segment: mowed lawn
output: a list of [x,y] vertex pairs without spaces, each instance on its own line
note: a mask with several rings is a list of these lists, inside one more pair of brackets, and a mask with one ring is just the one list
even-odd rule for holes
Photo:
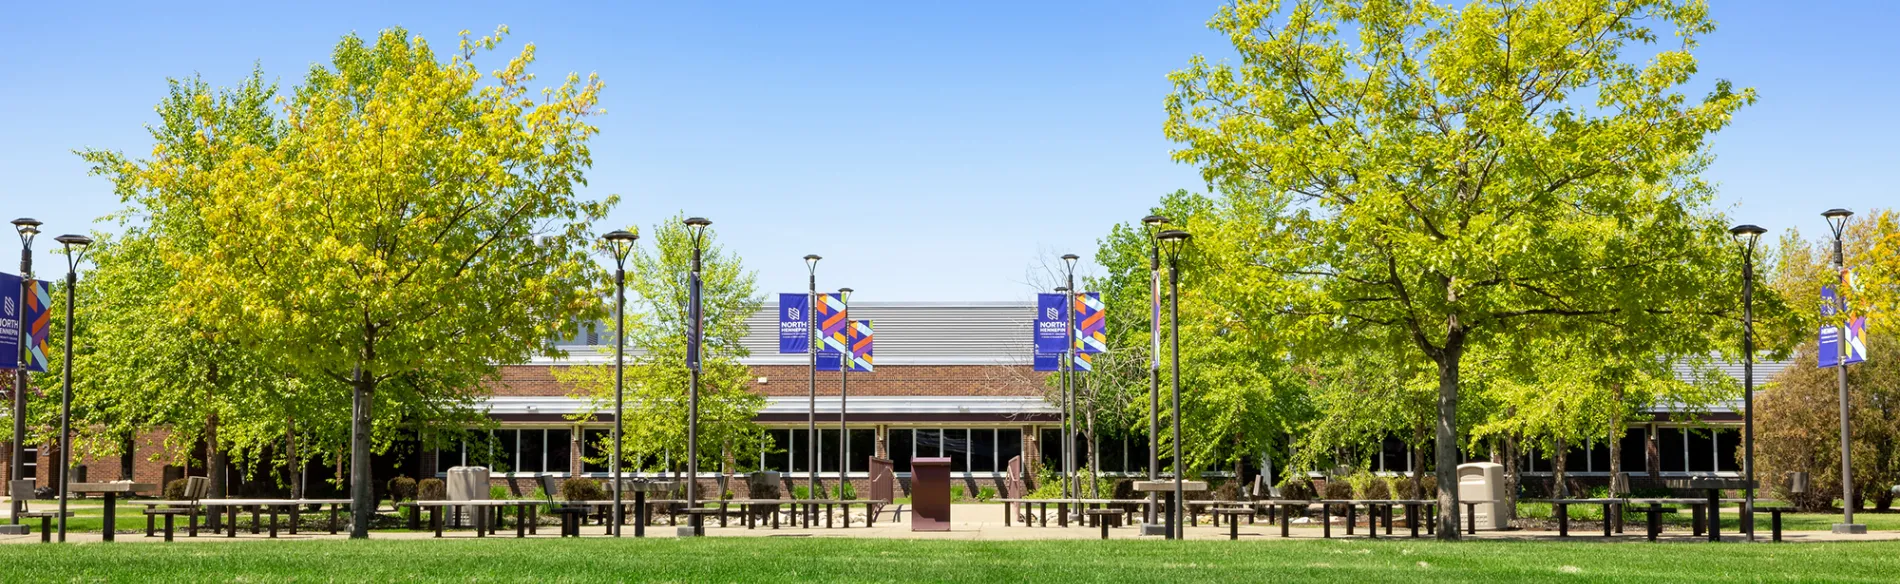
[[1294,582],[1686,582],[1773,581],[1893,582],[1900,571],[1900,542],[1803,544],[1611,543],[1522,541],[1479,541],[1448,544],[1424,541],[1217,541],[1091,540],[1006,542],[737,537],[690,540],[669,539],[272,541],[58,545],[22,544],[0,546],[0,561],[12,581],[353,582],[415,581],[528,582],[660,581],[667,582]]

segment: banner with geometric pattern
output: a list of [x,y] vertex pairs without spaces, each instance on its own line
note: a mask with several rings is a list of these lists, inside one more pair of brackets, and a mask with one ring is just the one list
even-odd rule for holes
[[1073,306],[1075,322],[1074,338],[1075,342],[1074,350],[1080,353],[1101,353],[1107,351],[1106,343],[1105,310],[1099,292],[1082,292],[1074,294]]
[[848,339],[850,344],[851,364],[851,371],[862,372],[874,372],[873,359],[873,322],[869,320],[855,320],[848,329]]

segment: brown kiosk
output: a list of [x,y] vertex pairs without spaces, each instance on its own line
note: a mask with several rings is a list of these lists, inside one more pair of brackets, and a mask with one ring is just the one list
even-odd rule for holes
[[950,458],[914,458],[911,463],[912,469],[912,531],[950,531],[950,462]]

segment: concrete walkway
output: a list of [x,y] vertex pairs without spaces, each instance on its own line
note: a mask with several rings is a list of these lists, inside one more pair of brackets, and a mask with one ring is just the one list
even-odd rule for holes
[[[1033,540],[1091,540],[1100,538],[1100,529],[1071,522],[1070,527],[1026,527],[1018,523],[1006,527],[1003,523],[1002,505],[953,505],[951,532],[911,532],[909,509],[901,523],[882,522],[871,528],[862,527],[861,517],[853,517],[853,528],[798,528],[783,525],[777,531],[768,527],[747,528],[735,521],[728,527],[707,527],[707,537],[784,537],[922,539],[996,541]],[[1610,538],[1602,538],[1599,532],[1573,531],[1569,538],[1559,538],[1555,531],[1482,531],[1466,538],[1555,541],[1640,543],[1646,541],[1640,527]],[[1842,535],[1824,531],[1784,531],[1784,542],[1879,541],[1900,540],[1900,531],[1886,531],[1857,535]],[[1280,541],[1280,527],[1263,521],[1240,525],[1239,536],[1242,541]],[[225,542],[274,542],[262,533],[255,535],[245,532],[234,538],[202,532],[195,538],[187,538],[181,525],[175,534],[176,541]],[[143,516],[121,524],[138,531],[118,533],[116,544],[136,544],[164,541],[160,536],[146,538],[143,534]],[[1204,520],[1200,526],[1186,528],[1188,540],[1227,540],[1230,528],[1208,526]],[[1291,539],[1308,540],[1321,539],[1323,531],[1317,523],[1295,523],[1290,532]],[[432,532],[377,532],[372,533],[371,539],[433,539]],[[1706,537],[1694,535],[1681,528],[1664,532],[1663,541],[1689,543],[1706,541]],[[291,535],[280,529],[279,541],[346,539],[347,535],[309,534]],[[1161,538],[1139,536],[1137,527],[1110,528],[1110,538],[1156,540]],[[0,544],[38,544],[39,533],[22,536],[0,536]],[[1363,526],[1347,537],[1342,523],[1333,525],[1333,539],[1367,539]],[[68,543],[100,543],[99,533],[68,533]],[[674,538],[673,526],[658,525],[648,528],[648,537]],[[558,527],[545,525],[529,539],[558,539]],[[1378,540],[1408,540],[1409,528],[1395,528],[1390,536],[1381,531]],[[444,539],[476,539],[471,529],[445,531]],[[504,540],[515,539],[512,523],[487,539]],[[583,526],[583,538],[603,538],[601,525]],[[1740,542],[1746,539],[1738,534],[1725,534],[1724,541]],[[1764,531],[1759,539],[1764,542],[1769,538]],[[626,537],[633,535],[630,528],[623,531]]]

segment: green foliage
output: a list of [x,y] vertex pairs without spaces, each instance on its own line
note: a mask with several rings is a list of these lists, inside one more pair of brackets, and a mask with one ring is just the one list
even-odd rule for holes
[[951,487],[951,501],[956,502],[962,502],[965,498],[965,487],[960,484],[953,484]]
[[609,494],[600,482],[592,479],[574,477],[568,479],[561,484],[562,498],[568,501],[597,501],[609,498]]
[[1282,498],[1290,500],[1308,500],[1315,499],[1317,493],[1311,480],[1303,473],[1287,473],[1280,485]]
[[[1841,495],[1838,371],[1815,367],[1814,344],[1800,350],[1794,363],[1780,372],[1756,400],[1756,454],[1758,477],[1767,496],[1787,502],[1804,511],[1828,510]],[[1857,505],[1871,499],[1875,507],[1884,510],[1892,505],[1890,486],[1900,482],[1900,342],[1890,335],[1869,335],[1867,362],[1847,366],[1853,437],[1852,451]],[[1810,475],[1809,493],[1800,496],[1788,491],[1789,474],[1803,471]]]
[[417,482],[417,488],[416,497],[418,501],[438,501],[447,499],[446,486],[445,482],[441,479],[435,478],[426,478]]
[[[685,364],[687,276],[692,267],[692,240],[678,215],[647,231],[654,248],[636,247],[629,258],[627,332],[630,357],[626,368],[622,456],[624,460],[661,459],[668,452],[677,465],[685,458],[689,371]],[[764,430],[754,422],[766,399],[746,389],[754,375],[739,359],[748,355],[740,340],[748,329],[744,321],[762,306],[753,273],[744,268],[739,257],[717,243],[717,233],[708,227],[703,235],[702,271],[705,324],[704,356],[699,391],[700,402],[698,437],[701,469],[721,468],[729,457],[743,468],[761,456]],[[551,368],[554,376],[576,397],[587,400],[585,409],[569,417],[583,421],[613,407],[615,369],[610,365]],[[604,454],[595,463],[608,463],[604,455],[612,451],[611,436],[604,436],[596,451]]]
[[165,484],[163,494],[164,498],[170,500],[183,500],[185,496],[185,491],[188,480],[183,478],[170,481]]
[[1386,500],[1392,498],[1391,488],[1384,477],[1365,471],[1361,471],[1348,479],[1353,491],[1355,498],[1365,500]]
[[1391,498],[1396,500],[1399,499],[1418,499],[1426,496],[1422,491],[1418,489],[1418,482],[1413,480],[1410,476],[1401,475],[1391,479]]
[[494,500],[508,500],[514,498],[508,487],[497,485],[491,485],[489,492],[489,499]]
[[987,502],[997,497],[997,490],[995,487],[987,486],[983,486],[978,489],[976,497],[977,501]]
[[[1683,95],[1697,69],[1691,49],[1715,28],[1702,4],[1683,0],[1542,0],[1450,6],[1425,2],[1370,6],[1344,0],[1242,1],[1223,7],[1209,24],[1234,43],[1235,62],[1215,64],[1199,56],[1173,75],[1164,132],[1180,145],[1174,160],[1195,165],[1221,197],[1207,219],[1193,224],[1192,270],[1212,274],[1189,294],[1216,300],[1234,324],[1263,332],[1263,354],[1325,363],[1342,355],[1407,348],[1400,365],[1428,361],[1435,387],[1429,403],[1435,460],[1455,460],[1473,422],[1509,413],[1483,393],[1483,379],[1463,379],[1467,360],[1534,354],[1544,340],[1570,346],[1583,364],[1593,356],[1624,355],[1620,366],[1733,351],[1739,277],[1727,220],[1711,208],[1712,188],[1699,175],[1709,162],[1708,139],[1755,97],[1721,79],[1700,99]],[[1645,45],[1669,35],[1680,44],[1654,51]],[[1620,368],[1605,377],[1625,382],[1631,375]],[[1456,511],[1445,505],[1438,520],[1448,524]],[[1452,465],[1438,464],[1436,472],[1449,481]]]
[[399,502],[415,500],[417,494],[418,486],[415,480],[405,476],[399,476],[390,480],[388,484],[388,496],[391,501]]
[[856,499],[857,495],[854,484],[847,481],[843,481],[839,483],[839,494],[838,498],[843,499]]

